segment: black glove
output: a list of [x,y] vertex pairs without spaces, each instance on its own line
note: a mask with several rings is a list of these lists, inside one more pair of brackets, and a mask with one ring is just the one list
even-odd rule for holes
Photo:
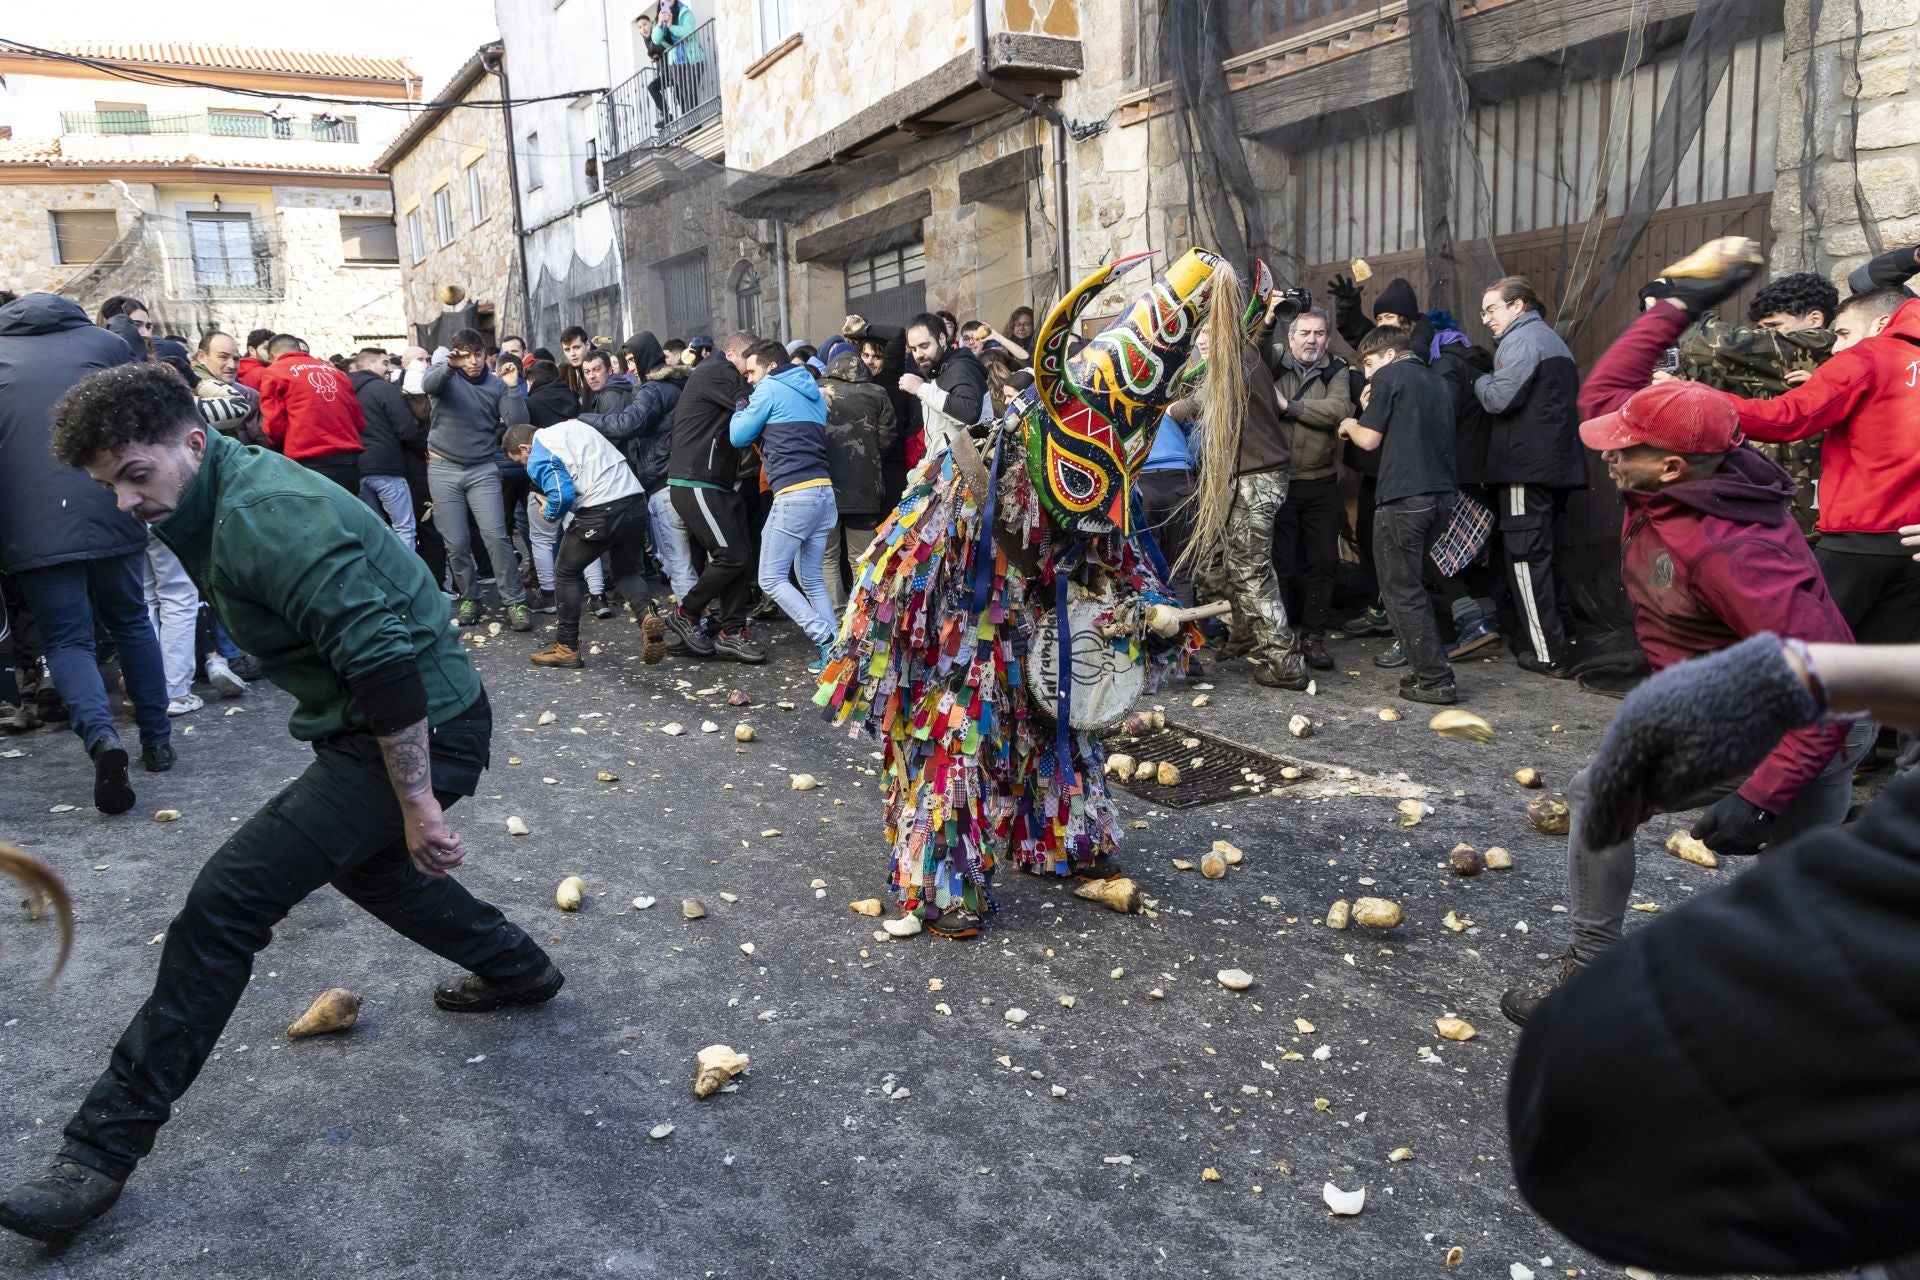
[[1908,246],[1887,251],[1854,270],[1848,278],[1849,286],[1854,293],[1865,293],[1875,288],[1892,287],[1906,287],[1907,281],[1920,272],[1920,246]]
[[1709,807],[1692,829],[1691,834],[1715,852],[1726,856],[1748,856],[1760,853],[1770,839],[1770,830],[1774,815],[1747,800],[1736,791],[1729,794]]
[[1358,308],[1361,302],[1362,292],[1358,284],[1349,277],[1342,275],[1335,275],[1329,282],[1329,291],[1334,298],[1338,307],[1351,308]]
[[1770,753],[1785,733],[1812,723],[1821,712],[1813,694],[1788,661],[1779,637],[1763,632],[1720,652],[1677,664],[1648,679],[1624,701],[1589,769],[1589,808],[1582,826],[1592,847],[1604,848],[1625,840],[1654,812],[1673,811],[1706,788],[1748,775]]

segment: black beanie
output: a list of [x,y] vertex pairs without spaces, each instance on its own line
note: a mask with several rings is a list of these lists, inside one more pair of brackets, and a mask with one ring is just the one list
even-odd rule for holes
[[1395,277],[1387,284],[1378,297],[1375,306],[1375,314],[1386,312],[1403,318],[1410,324],[1419,318],[1421,312],[1412,286],[1405,278]]

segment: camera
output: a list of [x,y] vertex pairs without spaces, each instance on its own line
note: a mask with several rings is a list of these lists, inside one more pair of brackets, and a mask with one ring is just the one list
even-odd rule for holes
[[1296,316],[1312,308],[1314,301],[1312,291],[1302,286],[1277,291],[1271,297],[1279,300],[1275,309],[1276,322],[1289,322]]

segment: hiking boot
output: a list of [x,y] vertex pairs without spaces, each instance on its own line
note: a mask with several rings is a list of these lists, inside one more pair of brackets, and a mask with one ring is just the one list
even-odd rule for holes
[[1302,643],[1302,652],[1309,668],[1316,670],[1329,670],[1333,668],[1334,662],[1326,646],[1326,635],[1318,632],[1311,632],[1306,634]]
[[1230,636],[1221,644],[1221,652],[1224,658],[1238,658],[1252,653],[1256,641],[1250,636],[1235,638]]
[[1457,660],[1491,646],[1497,646],[1502,640],[1501,634],[1492,622],[1482,617],[1460,631],[1454,644],[1447,652],[1448,659]]
[[1294,691],[1304,691],[1311,681],[1303,657],[1297,653],[1283,653],[1270,659],[1255,671],[1256,682],[1266,687]]
[[1564,664],[1543,660],[1530,651],[1517,656],[1516,663],[1521,669],[1552,679],[1559,680],[1568,678],[1569,673]]
[[459,1013],[480,1013],[506,1006],[533,1006],[551,1000],[564,985],[564,974],[549,961],[530,977],[508,984],[494,983],[476,974],[468,973],[435,989],[434,1002],[442,1010]]
[[456,607],[454,618],[455,624],[461,628],[471,628],[477,626],[483,617],[483,610],[479,602],[471,599],[462,599]]
[[936,919],[926,921],[926,931],[944,939],[965,939],[977,937],[985,927],[985,921],[978,913],[962,910],[949,910],[941,913]]
[[591,596],[588,603],[595,617],[603,620],[613,617],[616,611],[614,606],[605,594]]
[[662,661],[667,653],[667,623],[650,601],[638,613],[636,619],[644,638],[642,656],[644,664],[655,665]]
[[177,761],[177,756],[175,751],[167,741],[143,746],[141,756],[143,769],[150,773],[160,773],[169,771]]
[[205,664],[206,677],[222,698],[230,699],[243,696],[247,691],[247,684],[234,671],[224,658],[215,655],[207,658]]
[[767,660],[767,653],[744,628],[733,632],[722,631],[710,642],[714,653],[745,664],[754,665],[764,664]]
[[256,659],[251,655],[242,653],[228,662],[229,668],[235,676],[244,681],[254,681],[261,678],[261,673]]
[[1343,625],[1342,632],[1350,638],[1359,638],[1392,635],[1392,630],[1384,609],[1375,605]]
[[1400,696],[1408,700],[1435,705],[1452,705],[1458,702],[1457,686],[1450,676],[1442,681],[1427,683],[1414,679],[1402,680],[1399,691]]
[[132,808],[137,798],[128,780],[129,756],[116,735],[110,733],[89,751],[95,767],[94,801],[97,811],[106,814],[120,814]]
[[1392,669],[1406,666],[1408,661],[1400,644],[1397,640],[1394,644],[1381,653],[1375,655],[1372,661],[1376,667]]
[[533,615],[531,610],[524,602],[507,605],[506,612],[507,624],[510,629],[516,632],[529,632],[533,625]]
[[749,610],[749,616],[755,620],[769,620],[775,618],[779,611],[778,603],[772,598],[756,590],[755,601]]
[[686,652],[698,657],[711,657],[716,651],[715,641],[705,633],[698,619],[689,615],[677,606],[663,618],[670,634],[677,639]]
[[0,1225],[37,1241],[55,1243],[65,1241],[107,1212],[119,1198],[125,1182],[63,1156],[55,1159],[46,1173],[18,1184],[0,1200]]
[[1524,1026],[1538,1005],[1572,978],[1582,966],[1580,958],[1574,949],[1570,948],[1561,955],[1542,963],[1544,967],[1558,966],[1557,974],[1512,988],[1503,993],[1500,1002],[1501,1011],[1514,1024]]
[[584,665],[578,649],[556,641],[546,648],[537,650],[530,655],[530,661],[535,665],[548,668],[581,669]]

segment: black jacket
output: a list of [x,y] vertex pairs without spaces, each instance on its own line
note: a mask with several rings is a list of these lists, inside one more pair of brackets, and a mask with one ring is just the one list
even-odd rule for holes
[[408,469],[407,461],[410,454],[424,454],[428,431],[410,409],[399,386],[383,376],[367,370],[355,370],[348,375],[363,414],[362,449],[359,462],[361,476],[406,476]]
[[1493,370],[1493,357],[1485,348],[1476,345],[1450,344],[1441,348],[1431,362],[1433,368],[1444,380],[1453,396],[1455,408],[1455,477],[1459,486],[1486,484],[1486,464],[1491,432],[1490,418],[1475,392],[1474,383],[1479,377]]
[[1586,453],[1577,436],[1581,418],[1578,406],[1579,372],[1568,347],[1537,312],[1528,311],[1515,318],[1497,342],[1494,371],[1477,379],[1474,387],[1488,415],[1489,428],[1484,481],[1491,484],[1529,484],[1564,490],[1587,488]]
[[529,388],[526,400],[526,421],[537,429],[576,419],[579,415],[579,401],[563,381],[557,379]]
[[821,387],[828,400],[826,436],[828,464],[839,515],[856,523],[882,515],[898,499],[889,489],[884,467],[885,454],[898,444],[899,428],[890,399],[874,381],[857,354],[844,353],[828,363]]
[[633,401],[636,390],[636,381],[632,376],[623,373],[611,375],[598,391],[591,394],[591,412],[598,414],[613,414],[625,408]]
[[667,484],[672,450],[672,417],[692,371],[682,366],[671,367],[661,364],[634,391],[627,405],[616,412],[585,414],[580,417],[609,440],[619,446],[644,489],[650,494]]
[[1608,1259],[1667,1273],[1825,1273],[1920,1252],[1920,1218],[1912,1197],[1920,1178],[1920,834],[1920,773],[1898,777],[1851,825],[1817,830],[1767,852],[1749,871],[1629,936],[1535,1010],[1520,1041],[1510,1076],[1508,1114],[1513,1165],[1520,1191],[1541,1216],[1578,1245]]
[[114,557],[144,550],[149,540],[146,525],[119,510],[111,493],[81,470],[56,462],[49,452],[53,407],[63,394],[89,373],[135,359],[127,342],[93,323],[75,303],[50,293],[29,293],[0,309],[0,568],[13,573],[70,562]]
[[730,423],[736,408],[745,401],[749,389],[745,379],[726,358],[717,356],[696,366],[685,382],[672,414],[672,432],[668,474],[672,480],[695,481],[731,490],[739,475],[739,451],[730,441]]

